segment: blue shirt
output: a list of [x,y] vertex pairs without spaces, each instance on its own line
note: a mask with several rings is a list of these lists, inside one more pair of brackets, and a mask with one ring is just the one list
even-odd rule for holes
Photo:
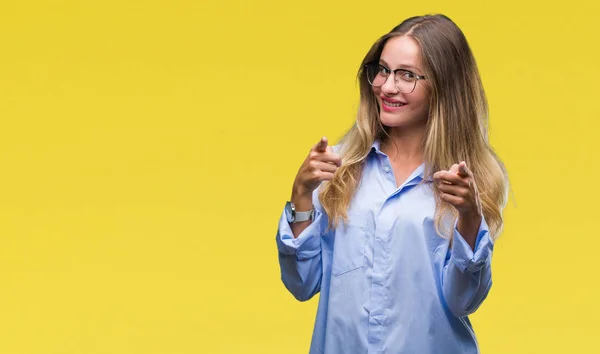
[[454,226],[454,238],[451,248],[449,240],[437,235],[434,225],[435,204],[431,180],[423,181],[424,164],[417,168],[401,186],[397,187],[389,159],[379,148],[379,143],[375,142],[365,162],[361,182],[348,211],[348,224],[341,223],[335,230],[327,230],[327,217],[318,200],[318,189],[313,194],[315,220],[295,239],[283,211],[280,220],[276,240],[283,284],[297,300],[305,301],[320,293],[310,352],[330,354],[377,353],[395,354],[406,353],[428,354],[479,353],[478,346],[468,315],[474,312],[486,297],[491,287],[491,259],[493,244],[485,219],[480,224],[474,252]]

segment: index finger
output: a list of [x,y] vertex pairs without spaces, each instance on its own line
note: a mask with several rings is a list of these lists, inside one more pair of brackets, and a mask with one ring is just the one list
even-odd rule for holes
[[469,177],[470,175],[470,171],[466,165],[466,162],[462,161],[459,165],[458,171],[457,174],[462,177]]
[[324,137],[316,144],[315,149],[316,151],[321,152],[326,152],[328,141],[326,137]]

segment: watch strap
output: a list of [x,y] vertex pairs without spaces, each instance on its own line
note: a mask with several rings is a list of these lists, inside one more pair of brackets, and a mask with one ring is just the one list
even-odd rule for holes
[[299,212],[301,211],[296,211],[295,214],[294,223],[299,222],[307,221],[312,219],[313,217],[314,211],[314,207],[313,209],[309,211],[305,211]]

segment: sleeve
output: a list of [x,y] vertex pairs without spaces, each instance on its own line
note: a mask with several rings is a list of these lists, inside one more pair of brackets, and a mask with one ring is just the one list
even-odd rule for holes
[[443,294],[450,311],[457,317],[464,317],[476,311],[488,294],[492,286],[491,271],[491,260],[494,243],[489,234],[489,227],[483,217],[478,231],[474,251],[458,231],[455,222],[453,244],[444,266],[442,282]]
[[311,224],[296,238],[294,238],[291,228],[286,218],[285,210],[281,213],[276,240],[278,251],[278,256],[281,273],[281,280],[290,293],[299,301],[307,301],[320,291],[322,275],[321,240],[321,235],[327,224],[327,219],[326,214],[322,211],[318,202],[318,188],[313,194],[313,204],[315,208],[314,218]]

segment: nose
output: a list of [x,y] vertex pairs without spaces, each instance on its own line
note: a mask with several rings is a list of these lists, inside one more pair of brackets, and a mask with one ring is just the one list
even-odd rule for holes
[[395,79],[393,73],[387,77],[385,82],[384,83],[381,87],[382,92],[388,95],[397,94],[399,91],[396,86]]

